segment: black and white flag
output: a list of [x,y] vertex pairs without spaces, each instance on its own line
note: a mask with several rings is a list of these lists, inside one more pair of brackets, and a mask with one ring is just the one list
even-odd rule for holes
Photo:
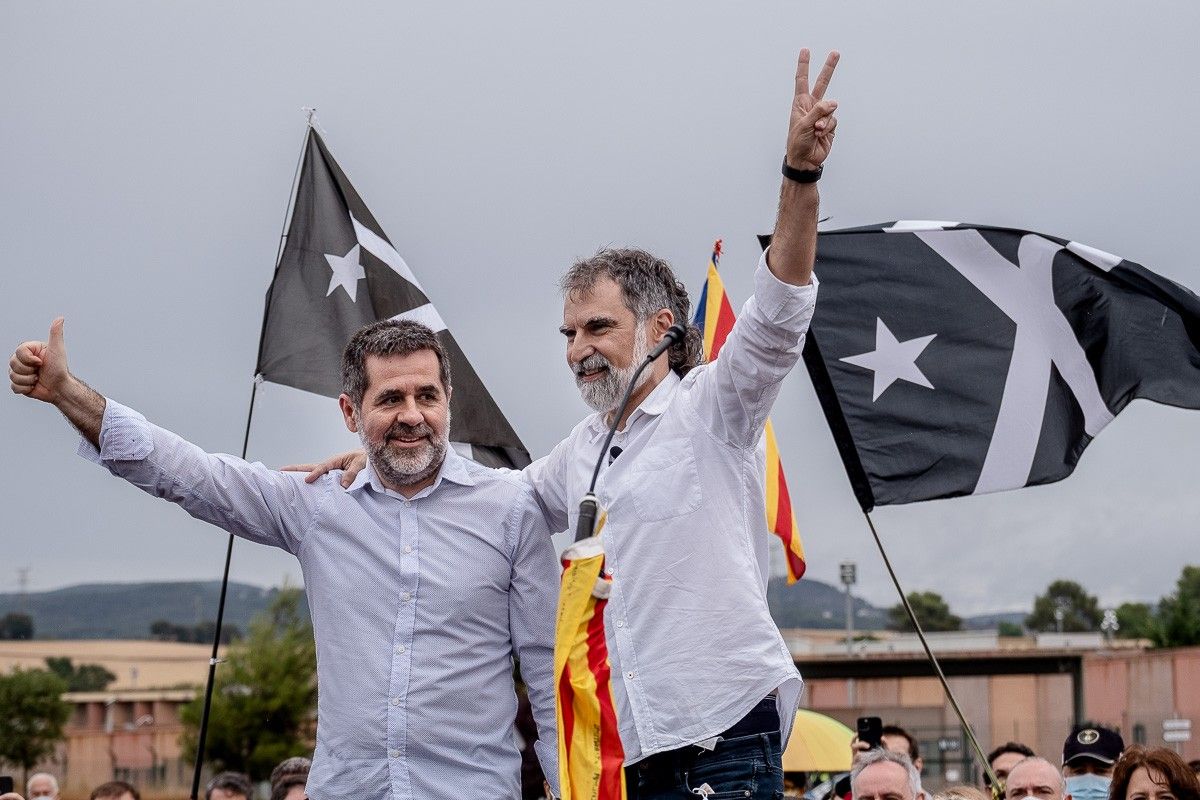
[[1061,480],[1070,474],[1088,443],[1132,400],[1138,397],[1185,408],[1200,408],[1200,298],[1187,289],[1132,262],[1075,242],[1021,230],[940,222],[899,222],[819,234],[816,265],[822,287],[804,357],[857,497],[864,510],[883,505],[1006,490]]
[[352,335],[362,326],[381,319],[402,318],[420,321],[437,332],[449,356],[454,390],[451,397],[451,438],[458,450],[487,465],[520,468],[531,462],[527,451],[480,380],[408,265],[390,242],[314,129],[310,126],[286,243],[268,293],[257,370],[263,379],[331,397],[341,394],[341,353]]

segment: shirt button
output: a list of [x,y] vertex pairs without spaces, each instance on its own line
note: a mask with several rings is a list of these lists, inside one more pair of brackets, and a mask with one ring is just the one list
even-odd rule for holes
[[404,645],[397,645],[394,649],[395,654],[402,654],[406,652],[406,649]]
[[399,758],[401,754],[399,749],[392,749],[388,751],[389,757],[394,758]]
[[605,574],[610,577],[614,575],[615,573],[615,568],[611,567],[609,567],[605,569]]
[[635,678],[635,673],[631,671],[626,673],[626,678],[631,680]]
[[403,601],[407,602],[411,600],[413,595],[409,592],[403,592],[402,597]]
[[619,619],[616,623],[616,627],[621,628],[624,626],[624,621]]
[[410,545],[406,545],[402,548],[402,552],[406,554],[410,554],[412,552],[412,548]]
[[393,706],[400,706],[402,701],[401,702],[401,698],[397,696],[392,698],[391,702]]

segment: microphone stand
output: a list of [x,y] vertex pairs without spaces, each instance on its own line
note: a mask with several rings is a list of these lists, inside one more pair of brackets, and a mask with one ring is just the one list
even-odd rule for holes
[[574,541],[578,542],[593,535],[599,507],[594,491],[605,455],[607,454],[618,425],[626,410],[639,378],[646,368],[665,353],[672,346],[685,338],[686,330],[682,324],[677,323],[671,326],[660,341],[639,366],[630,380],[621,402],[616,411],[596,462],[587,492],[580,502],[576,533]]

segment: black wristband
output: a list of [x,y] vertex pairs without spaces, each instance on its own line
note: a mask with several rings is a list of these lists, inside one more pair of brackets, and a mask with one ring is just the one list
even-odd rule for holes
[[798,170],[789,166],[785,156],[782,166],[782,172],[783,176],[793,181],[800,183],[814,183],[821,179],[823,171],[823,165],[819,165],[816,170]]

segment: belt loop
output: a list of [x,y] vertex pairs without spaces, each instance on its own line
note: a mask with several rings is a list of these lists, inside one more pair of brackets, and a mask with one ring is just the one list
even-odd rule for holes
[[773,764],[772,755],[773,757],[770,739],[770,734],[763,733],[759,735],[760,745],[763,751],[764,757],[764,761],[769,768]]

